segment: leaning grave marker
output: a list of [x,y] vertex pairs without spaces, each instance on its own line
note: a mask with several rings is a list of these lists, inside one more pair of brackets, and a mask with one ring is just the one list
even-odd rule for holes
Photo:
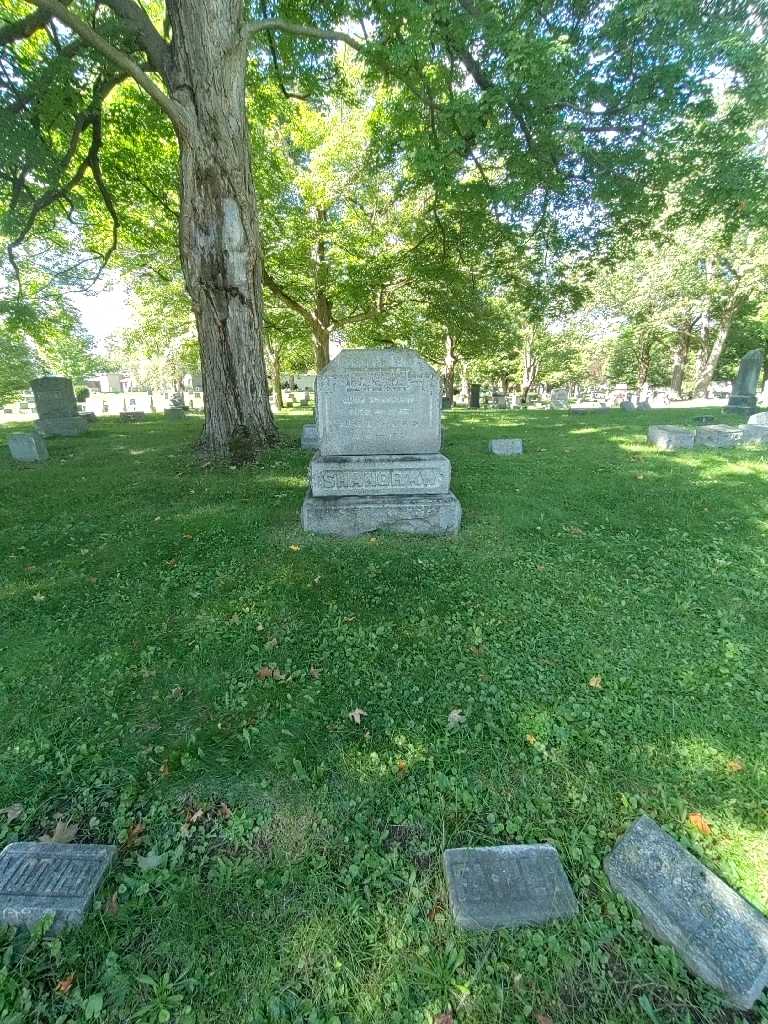
[[46,376],[32,381],[31,386],[34,396],[38,417],[36,427],[45,436],[74,436],[84,433],[88,428],[88,421],[79,415],[72,382],[68,377]]
[[302,526],[309,532],[350,538],[379,529],[387,531],[439,535],[456,533],[461,519],[461,507],[450,489],[450,461],[441,455],[441,401],[439,376],[416,352],[405,349],[346,349],[318,375],[316,386],[319,450],[310,464],[310,486],[302,508]]
[[675,949],[692,972],[723,993],[736,1006],[749,1010],[768,982],[768,919],[651,820],[644,815],[627,831],[603,862],[612,887],[638,908],[645,925],[654,937]]
[[16,461],[25,463],[42,462],[48,460],[48,452],[46,443],[42,435],[36,432],[14,432],[8,436],[8,445],[11,455]]
[[550,920],[574,916],[577,911],[576,901],[555,847],[546,844],[537,844],[445,849],[443,856],[451,909],[457,925],[463,929],[474,930],[541,924]]
[[31,927],[49,914],[55,915],[49,934],[56,934],[66,927],[82,923],[95,893],[99,887],[115,855],[117,847],[101,845],[17,842],[7,845],[0,854],[0,925]]

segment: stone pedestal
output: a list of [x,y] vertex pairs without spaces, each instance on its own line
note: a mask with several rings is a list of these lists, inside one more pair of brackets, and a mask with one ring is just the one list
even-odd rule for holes
[[40,433],[46,436],[77,436],[88,430],[88,421],[79,415],[72,382],[68,377],[47,376],[31,381],[37,412],[39,418],[35,424]]
[[319,375],[316,382],[318,451],[310,463],[310,485],[302,510],[302,526],[309,532],[349,538],[376,531],[440,535],[456,533],[461,521],[461,506],[450,490],[450,461],[439,453],[441,443],[440,398],[440,377],[416,352],[399,349],[344,350]]

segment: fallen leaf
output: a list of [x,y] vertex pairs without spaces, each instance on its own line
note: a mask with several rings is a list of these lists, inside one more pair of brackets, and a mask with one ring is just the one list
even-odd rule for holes
[[363,717],[367,717],[367,712],[360,708],[356,708],[348,714],[348,718],[354,722],[355,724],[360,725]]
[[266,641],[264,645],[266,649],[272,650],[278,646],[278,639],[273,637]]
[[184,696],[184,691],[181,687],[177,686],[172,689],[170,694],[171,698],[178,700]]
[[454,1024],[454,1018],[452,1013],[448,1012],[439,1014],[433,1017],[433,1024]]
[[97,577],[93,576],[88,576],[86,579],[88,583],[94,585],[98,583],[98,581]]
[[482,647],[478,645],[471,645],[470,648],[471,653],[476,656],[480,656],[482,653]]
[[543,1013],[535,1013],[534,1018],[537,1024],[553,1024],[552,1018],[548,1015]]
[[300,545],[295,544],[291,544],[293,545],[290,545],[290,550],[294,552],[297,552],[301,550]]
[[160,775],[166,778],[170,776],[171,770],[169,762],[166,760],[161,764],[160,769]]
[[65,995],[69,993],[75,982],[75,975],[73,974],[60,980],[55,987],[55,991]]
[[138,822],[129,827],[123,847],[129,848],[141,842],[141,838],[145,831],[145,826],[142,822]]
[[193,539],[193,535],[188,533],[184,533],[183,535],[183,539],[188,540],[189,540]]
[[635,479],[639,480],[643,480],[644,479],[644,475],[642,474],[635,474]]
[[45,596],[41,593],[37,593],[33,595],[33,600],[38,603],[42,602],[46,600]]
[[321,675],[321,670],[314,666],[310,666],[309,674],[312,679],[319,680]]
[[117,891],[106,901],[104,908],[104,913],[114,916],[118,913],[118,908],[119,904]]
[[564,528],[568,533],[574,536],[584,536],[584,531],[580,528],[576,526],[569,526]]
[[602,688],[603,683],[602,680],[602,676],[598,674],[590,678],[588,685],[592,688],[598,689]]
[[458,727],[466,722],[466,716],[463,714],[461,709],[456,708],[451,710],[447,719],[449,727]]
[[537,737],[533,734],[526,734],[526,740],[529,745],[535,745],[537,742]]
[[272,678],[279,681],[285,679],[286,675],[277,668],[275,668],[272,673]]
[[350,616],[345,616],[342,620],[346,623],[350,623],[355,621],[356,617],[356,616],[352,615]]
[[15,803],[0,809],[0,815],[5,814],[7,823],[9,824],[21,817],[24,813],[25,809],[21,803]]
[[66,844],[72,842],[78,831],[78,826],[69,822],[65,822],[63,819],[59,819],[56,825],[52,835],[46,834],[40,837],[40,842]]
[[195,824],[201,820],[204,816],[204,812],[202,808],[199,808],[194,811],[189,813],[187,817],[187,822],[190,824]]
[[542,564],[537,564],[536,568],[538,572],[545,572],[546,570],[546,566]]
[[373,544],[375,544],[379,542],[378,538],[373,536],[372,536],[368,538],[368,543]]
[[736,758],[727,762],[727,768],[729,772],[734,773],[744,770],[744,764],[740,759]]
[[408,766],[406,761],[402,760],[398,760],[397,767],[399,772],[404,773],[408,770]]
[[429,911],[426,916],[429,921],[433,922],[438,914],[442,912],[444,908],[442,902],[438,899]]
[[710,824],[700,812],[693,812],[688,815],[688,822],[703,835],[709,835],[713,832]]
[[274,670],[270,667],[265,665],[258,670],[257,674],[257,678],[262,679],[272,678]]

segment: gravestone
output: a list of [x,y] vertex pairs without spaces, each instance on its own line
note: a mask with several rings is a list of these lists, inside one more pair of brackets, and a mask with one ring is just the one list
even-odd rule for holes
[[709,424],[697,428],[695,436],[695,445],[716,448],[727,448],[736,446],[742,441],[743,427],[734,427],[727,424]]
[[754,424],[747,423],[743,428],[742,433],[742,443],[747,444],[768,444],[768,425]]
[[648,441],[656,447],[663,450],[673,450],[693,448],[695,439],[695,432],[691,429],[675,425],[653,425],[648,428],[647,435]]
[[643,816],[628,830],[605,860],[604,866],[611,885],[639,910],[644,924],[656,939],[673,947],[693,973],[721,991],[738,1008],[749,1010],[768,982],[768,920],[754,907],[647,817]]
[[34,424],[44,436],[77,436],[88,430],[88,421],[79,415],[71,379],[57,376],[45,376],[32,381],[31,386],[39,419]]
[[754,412],[757,406],[757,400],[756,396],[759,380],[763,369],[764,355],[763,350],[758,348],[748,352],[741,358],[738,374],[728,401],[727,410]]
[[557,388],[552,390],[550,398],[550,408],[556,410],[567,410],[569,407],[569,393],[567,388]]
[[21,926],[30,927],[49,914],[56,915],[49,934],[56,934],[65,927],[82,923],[91,901],[116,853],[116,846],[73,844],[20,842],[8,844],[0,855],[0,925]]
[[630,400],[625,400],[620,402],[620,409],[623,411],[636,411],[636,406],[634,402]]
[[42,435],[36,432],[14,432],[9,435],[8,442],[10,453],[14,460],[25,463],[42,462],[48,460],[48,452],[46,443]]
[[492,439],[489,443],[489,450],[491,454],[504,456],[515,455],[523,454],[523,443],[522,439],[514,438],[501,438],[497,439]]
[[470,384],[469,395],[469,408],[478,409],[480,408],[481,384]]
[[145,419],[146,413],[143,411],[122,411],[118,414],[121,421],[134,422],[138,422]]
[[520,407],[520,396],[515,393],[507,395],[507,407],[510,409],[515,409]]
[[377,530],[430,534],[448,534],[457,532],[462,514],[460,504],[450,490],[450,462],[441,455],[441,400],[439,375],[415,352],[403,349],[382,349],[345,349],[317,376],[316,387],[319,450],[310,463],[310,486],[302,508],[302,526],[310,532],[351,537]]
[[443,860],[448,888],[450,906],[456,923],[460,928],[474,930],[542,924],[550,920],[574,916],[577,911],[576,900],[555,848],[548,844],[449,849],[444,851]]
[[180,418],[185,417],[187,410],[184,399],[184,392],[175,392],[170,399],[170,405],[164,411],[164,415],[173,418]]
[[750,425],[768,426],[768,412],[760,412],[749,416],[747,423]]
[[302,431],[300,445],[302,449],[309,450],[315,450],[319,448],[320,443],[318,429],[316,423],[304,425]]

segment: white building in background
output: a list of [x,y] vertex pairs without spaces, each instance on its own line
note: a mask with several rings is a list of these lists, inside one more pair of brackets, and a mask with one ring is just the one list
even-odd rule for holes
[[84,383],[87,388],[92,392],[107,393],[120,393],[129,389],[130,384],[130,380],[127,374],[120,372],[101,372],[85,378]]

